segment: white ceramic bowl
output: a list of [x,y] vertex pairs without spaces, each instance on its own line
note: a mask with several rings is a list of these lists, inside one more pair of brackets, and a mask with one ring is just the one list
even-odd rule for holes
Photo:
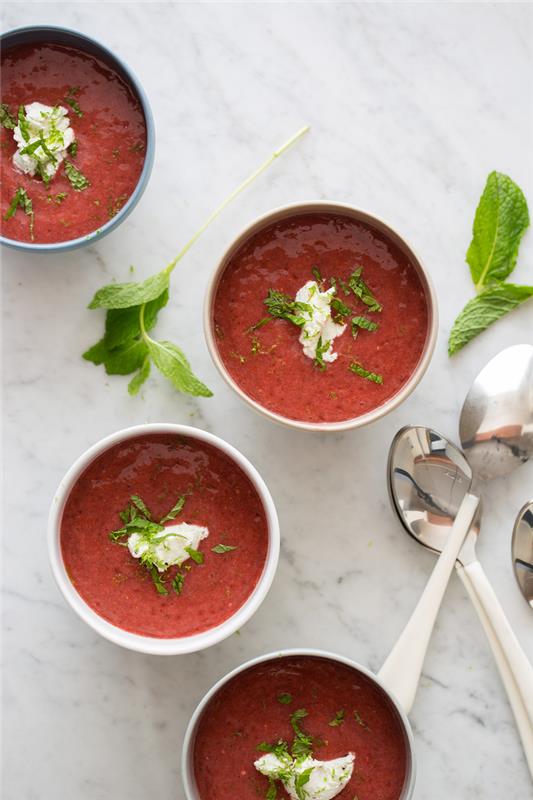
[[[232,242],[220,260],[208,284],[204,305],[204,332],[210,355],[222,376],[233,390],[249,405],[264,416],[289,427],[312,431],[338,431],[361,427],[379,419],[400,405],[412,392],[423,376],[430,362],[436,342],[438,330],[438,316],[436,295],[430,279],[420,260],[412,248],[400,234],[379,217],[350,205],[328,201],[313,201],[291,204],[277,208],[260,217],[244,228]],[[213,309],[218,286],[226,267],[237,250],[252,236],[266,226],[292,216],[307,213],[335,213],[350,217],[359,222],[366,223],[382,233],[407,255],[417,273],[425,292],[428,312],[428,330],[422,355],[410,378],[395,395],[378,407],[369,412],[348,420],[315,423],[291,419],[268,409],[248,396],[240,387],[228,372],[219,354],[214,329]]]
[[[178,655],[202,650],[221,641],[242,627],[252,616],[265,598],[275,574],[279,556],[280,535],[277,513],[268,488],[255,468],[240,452],[223,440],[209,433],[186,425],[156,423],[131,427],[117,432],[103,439],[91,447],[77,459],[61,481],[52,501],[48,523],[48,550],[53,575],[66,601],[84,622],[105,638],[119,645],[138,652],[160,655]],[[215,628],[187,637],[164,639],[149,637],[126,631],[110,623],[101,617],[86,603],[73,586],[66,571],[61,551],[60,536],[61,520],[66,501],[76,481],[91,462],[98,456],[117,443],[136,437],[151,434],[171,434],[183,436],[207,443],[224,453],[240,468],[251,481],[261,500],[267,521],[269,540],[267,554],[262,574],[252,593],[236,613]]]
[[202,714],[218,691],[229,681],[240,673],[258,664],[287,657],[306,656],[325,658],[348,666],[369,679],[381,690],[397,713],[403,732],[407,763],[406,768],[406,775],[402,792],[398,800],[409,800],[412,796],[414,789],[416,774],[416,765],[414,747],[414,740],[410,724],[404,711],[394,697],[375,674],[371,672],[366,668],[347,658],[336,654],[311,648],[293,649],[270,653],[250,660],[239,666],[218,681],[204,696],[193,713],[186,730],[182,749],[181,768],[182,781],[187,800],[209,800],[209,798],[201,797],[198,791],[194,774],[193,758],[196,733]]

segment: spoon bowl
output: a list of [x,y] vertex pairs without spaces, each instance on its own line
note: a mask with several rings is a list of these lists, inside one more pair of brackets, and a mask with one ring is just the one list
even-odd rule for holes
[[461,412],[459,434],[463,449],[476,477],[482,480],[488,480],[508,474],[533,457],[533,346],[525,343],[506,348],[488,362],[475,379],[467,395]]
[[514,573],[521,591],[528,604],[533,608],[533,500],[525,504],[518,514],[514,528],[512,540],[512,556]]

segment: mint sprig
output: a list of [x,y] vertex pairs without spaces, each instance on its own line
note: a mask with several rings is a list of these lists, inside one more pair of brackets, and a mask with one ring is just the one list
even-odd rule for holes
[[156,340],[148,334],[156,323],[158,312],[167,304],[170,277],[176,266],[209,226],[230,202],[247,187],[281,155],[308,131],[309,127],[305,126],[275,152],[219,205],[166,268],[141,282],[106,285],[96,292],[89,305],[90,309],[106,309],[106,325],[104,337],[84,353],[82,357],[96,365],[103,365],[108,374],[136,374],[127,387],[131,395],[136,395],[149,375],[152,362],[179,392],[195,396],[211,397],[212,393],[205,384],[196,377],[183,351],[175,344],[166,340]]
[[2,218],[6,221],[15,215],[18,208],[20,208],[29,218],[30,237],[33,241],[34,235],[34,214],[32,201],[24,188],[18,187],[11,201],[10,206]]
[[473,281],[478,294],[468,302],[456,319],[449,336],[448,351],[450,357],[497,320],[533,296],[533,286],[523,286],[504,282],[515,268],[521,239],[529,224],[529,214],[526,200],[520,188],[506,175],[493,171],[488,178],[476,211],[473,228],[473,238],[466,255]]
[[75,167],[73,163],[68,160],[65,160],[65,173],[70,183],[75,191],[82,191],[90,186],[89,180]]
[[3,103],[0,106],[0,125],[6,129],[13,130],[16,126],[17,122],[15,118],[10,114],[9,107],[7,104]]

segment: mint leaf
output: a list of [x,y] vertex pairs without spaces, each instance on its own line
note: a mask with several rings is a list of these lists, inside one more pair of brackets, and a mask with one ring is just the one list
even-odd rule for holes
[[335,717],[327,724],[331,727],[337,727],[341,725],[344,721],[345,716],[345,712],[342,708],[341,710],[337,711]]
[[273,778],[269,778],[269,785],[267,791],[265,795],[265,800],[276,800],[277,796],[277,791],[275,782]]
[[507,283],[502,283],[488,288],[468,302],[455,321],[450,334],[448,346],[448,352],[450,356],[458,351],[490,325],[515,308],[533,296],[533,286],[523,286]]
[[212,552],[216,553],[217,554],[223,554],[234,550],[237,549],[237,546],[231,546],[222,544],[218,544],[211,548]]
[[147,303],[160,297],[164,291],[168,289],[169,283],[169,275],[166,269],[148,278],[144,281],[135,283],[109,284],[97,291],[87,308],[93,309],[97,308],[122,309]]
[[287,705],[291,703],[292,703],[293,699],[292,695],[290,693],[284,692],[285,693],[280,693],[277,697],[278,702],[281,704]]
[[97,365],[103,364],[107,374],[114,375],[126,375],[140,369],[143,365],[148,352],[148,348],[142,339],[132,340],[118,347],[111,350],[106,346],[105,339],[102,339],[83,354],[83,358]]
[[382,306],[375,297],[371,290],[361,277],[363,268],[358,266],[353,272],[348,281],[348,285],[351,290],[369,309],[371,311],[381,312]]
[[69,161],[65,159],[65,172],[70,183],[75,191],[82,191],[89,187],[90,183],[86,177]]
[[149,570],[155,587],[158,593],[162,595],[168,595],[168,591],[160,574],[156,566],[152,566]]
[[149,338],[148,346],[151,357],[156,366],[171,382],[178,391],[195,396],[211,397],[212,393],[194,374],[184,353],[177,345],[167,341],[155,341]]
[[0,106],[0,125],[6,129],[13,130],[16,126],[16,120],[10,114],[8,105],[3,102]]
[[183,589],[185,576],[182,572],[177,572],[172,582],[172,587],[176,594],[180,595]]
[[314,768],[315,767],[309,767],[295,777],[294,787],[299,800],[303,800],[307,797],[307,793],[303,787],[309,782],[311,774]]
[[[138,337],[141,333],[140,324],[140,305],[136,305],[126,308],[115,308],[107,310],[105,325],[105,334],[104,339],[109,350],[128,341],[129,339]],[[144,311],[144,326],[147,331],[151,330],[156,324],[158,313],[168,302],[168,287],[160,295],[146,304]]]
[[130,498],[131,502],[141,513],[147,520],[152,520],[152,515],[148,508],[142,499],[137,495],[132,495]]
[[30,139],[29,125],[28,124],[25,112],[25,107],[21,104],[18,111],[18,124],[22,137],[27,143]]
[[364,329],[373,332],[378,328],[378,324],[374,322],[363,316],[354,316],[351,321],[351,329],[353,338],[356,338],[360,329]]
[[356,362],[352,362],[349,367],[349,370],[355,374],[377,384],[383,384],[383,377],[379,374],[377,374],[366,369]]
[[494,171],[489,175],[477,208],[473,228],[473,238],[468,250],[466,257],[476,289],[480,291],[483,287],[506,279],[513,270],[516,262],[520,240],[529,223],[527,202],[521,190],[508,176]]
[[73,140],[67,149],[68,152],[73,158],[77,156],[78,148],[78,140]]
[[200,565],[204,563],[204,554],[199,551],[191,547],[184,547],[185,550],[196,564]]
[[131,396],[135,396],[139,391],[141,387],[148,378],[150,374],[151,364],[149,355],[146,355],[142,365],[137,373],[128,384],[128,392]]
[[19,187],[16,191],[12,199],[9,208],[2,218],[6,221],[14,216],[18,208],[21,208],[29,218],[30,237],[33,241],[34,219],[34,214],[32,201],[27,194],[24,188]]
[[185,495],[181,495],[175,504],[169,512],[161,519],[159,524],[162,525],[166,522],[175,519],[182,510],[184,506],[185,502]]
[[83,117],[83,112],[82,112],[78,103],[70,92],[69,95],[64,98],[65,102],[69,105],[75,114],[79,117]]

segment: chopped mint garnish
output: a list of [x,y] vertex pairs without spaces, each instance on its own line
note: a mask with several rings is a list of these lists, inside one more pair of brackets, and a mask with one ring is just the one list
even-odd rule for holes
[[359,713],[356,709],[353,713],[355,720],[357,724],[366,729],[369,729],[369,726],[364,722]]
[[76,157],[78,150],[78,141],[74,140],[69,146],[67,149],[72,158]]
[[172,582],[172,587],[176,594],[180,595],[183,589],[185,579],[185,575],[181,572],[177,572]]
[[329,350],[330,345],[330,341],[328,340],[324,342],[322,341],[322,337],[320,336],[316,347],[314,363],[316,366],[323,370],[327,368],[323,357],[325,353]]
[[165,522],[175,519],[182,510],[184,506],[185,502],[185,495],[181,495],[175,504],[169,512],[159,521],[162,526]]
[[362,316],[354,316],[351,321],[351,327],[353,338],[356,338],[360,328],[369,331],[374,331],[378,328],[378,324],[370,320],[366,317]]
[[[271,316],[277,318],[285,319],[300,327],[305,324],[305,319],[298,312],[302,312],[312,313],[312,307],[308,304],[295,301],[285,294],[276,290],[270,289],[267,297],[264,302]],[[256,323],[255,329],[260,325],[262,323]]]
[[168,595],[168,591],[166,588],[164,581],[159,572],[156,566],[152,566],[149,570],[154,584],[156,589],[159,594],[164,595]]
[[293,699],[292,695],[289,693],[286,692],[279,694],[277,698],[279,703],[287,705],[288,704],[292,703]]
[[295,777],[294,787],[298,798],[298,800],[303,800],[307,797],[307,793],[303,787],[309,782],[310,778],[312,772],[314,767],[309,767]]
[[291,715],[290,722],[295,735],[291,749],[291,753],[294,758],[305,757],[309,756],[311,754],[313,741],[311,736],[302,731],[299,725],[300,720],[308,716],[308,712],[304,709],[298,709]]
[[344,324],[345,318],[349,316],[353,311],[347,306],[337,297],[333,297],[330,306],[332,310],[332,316],[333,320],[339,324]]
[[29,142],[30,138],[29,124],[26,118],[25,109],[23,105],[20,105],[18,112],[18,124],[22,136],[25,142]]
[[323,279],[318,267],[314,266],[311,270],[312,274],[315,279],[319,284],[322,283]]
[[8,105],[3,102],[0,106],[0,125],[6,129],[13,130],[16,126],[17,122],[15,118],[11,116]]
[[137,508],[146,519],[152,520],[152,515],[148,508],[142,499],[137,495],[132,495],[130,499],[132,504]]
[[65,173],[72,186],[75,191],[82,191],[89,187],[90,183],[86,177],[69,161],[65,159]]
[[15,215],[18,208],[21,208],[29,218],[30,232],[30,236],[33,241],[34,219],[34,214],[32,201],[27,194],[24,188],[20,187],[16,190],[9,207],[3,218],[6,221]]
[[341,710],[337,711],[335,717],[327,724],[331,727],[337,727],[341,725],[344,721],[345,716],[345,712],[342,708]]
[[382,306],[377,300],[371,290],[362,278],[362,267],[357,267],[349,278],[348,285],[351,290],[364,304],[368,306],[370,311],[375,311],[379,312],[382,310]]
[[184,547],[185,550],[196,564],[200,565],[204,563],[204,554],[199,551],[191,547]]
[[355,362],[352,362],[349,367],[352,372],[368,380],[377,384],[383,384],[383,377],[380,375],[370,371],[364,368],[359,364]]
[[233,546],[221,544],[218,544],[211,548],[212,552],[219,554],[222,554],[237,549],[237,546]]
[[75,97],[79,92],[79,87],[70,87],[67,94],[64,99],[66,103],[70,106],[73,111],[78,117],[82,117],[83,113]]

